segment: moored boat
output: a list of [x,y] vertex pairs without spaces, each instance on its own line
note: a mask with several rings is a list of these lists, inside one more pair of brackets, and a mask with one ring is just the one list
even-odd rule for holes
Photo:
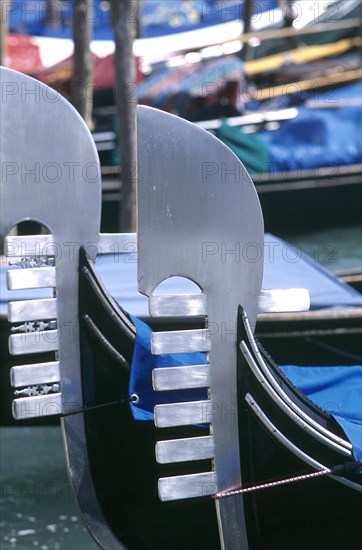
[[[139,181],[138,282],[140,291],[147,295],[152,319],[169,318],[169,330],[151,330],[136,318],[127,316],[110,295],[92,265],[98,253],[123,249],[136,241],[134,235],[99,234],[101,182],[79,177],[75,183],[65,176],[54,185],[46,181],[25,187],[16,174],[7,173],[8,181],[2,183],[1,226],[6,256],[17,257],[21,249],[31,265],[28,270],[10,269],[7,282],[12,290],[32,287],[54,289],[53,298],[10,302],[8,319],[17,328],[9,338],[12,355],[43,354],[43,361],[11,368],[15,387],[29,387],[30,395],[17,397],[13,404],[14,417],[60,414],[70,478],[86,524],[102,548],[195,548],[203,544],[210,548],[262,548],[267,541],[271,548],[306,547],[319,549],[322,543],[337,548],[348,535],[349,545],[356,548],[361,535],[357,503],[362,489],[360,449],[349,428],[340,424],[326,406],[322,411],[289,382],[268,357],[262,357],[253,335],[258,310],[275,296],[261,293],[264,243],[262,214],[255,189],[245,169],[241,183],[230,176],[222,186],[217,178],[210,178],[205,185],[199,166],[216,158],[221,162],[236,162],[232,152],[208,133],[177,117],[142,107],[138,113]],[[4,161],[40,158],[44,163],[50,150],[55,162],[73,162],[75,141],[79,164],[96,162],[96,149],[83,122],[64,100],[31,108],[12,95],[4,110],[3,129],[21,120],[24,130],[21,138],[1,142]],[[155,291],[164,280],[177,275],[188,279],[199,286],[199,293],[165,295]],[[48,235],[11,235],[9,230],[24,219],[33,219],[50,229]],[[235,259],[235,243],[261,251],[261,257]],[[38,120],[52,115],[63,120],[56,135]],[[25,76],[2,69],[2,76],[19,85],[28,81]],[[294,309],[305,309],[305,292],[295,292]],[[317,509],[311,510],[310,480],[315,484]],[[287,487],[299,513],[292,515],[289,497],[279,487]],[[29,143],[29,131],[36,125],[38,138]],[[224,245],[224,256],[215,253],[216,244]],[[198,146],[197,152],[189,147],[191,137]],[[288,524],[284,524],[284,506],[288,507]],[[348,361],[348,373],[359,368]],[[273,484],[263,487],[270,472]],[[44,360],[46,353],[55,354],[51,360]],[[189,328],[177,325],[184,318]],[[34,330],[25,330],[34,322]]]

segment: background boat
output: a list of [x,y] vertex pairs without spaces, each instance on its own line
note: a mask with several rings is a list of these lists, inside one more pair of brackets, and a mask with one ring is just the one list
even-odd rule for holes
[[[194,122],[213,133],[233,150],[253,176],[263,208],[267,230],[284,235],[305,228],[340,226],[359,221],[361,217],[362,190],[361,186],[362,146],[359,128],[361,123],[361,89],[360,38],[355,36],[356,28],[350,30],[352,37],[333,44],[303,47],[243,64],[234,54],[157,70],[138,85],[138,99],[142,103],[174,113]],[[103,197],[109,214],[105,219],[114,220],[115,210],[110,203],[115,200],[121,200],[122,175],[119,169],[120,157],[116,146],[117,130],[112,107],[99,105],[96,98],[95,114],[97,123],[94,134],[103,167]],[[208,170],[219,170],[222,179],[222,168],[216,165]],[[110,224],[106,230],[113,230]]]

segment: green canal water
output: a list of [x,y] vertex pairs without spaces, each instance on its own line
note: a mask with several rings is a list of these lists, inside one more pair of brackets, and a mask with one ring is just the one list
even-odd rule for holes
[[20,549],[49,550],[91,550],[99,548],[84,527],[67,477],[61,433],[60,427],[36,427],[1,427],[0,432],[1,456],[0,460],[1,470],[0,539],[0,550]]

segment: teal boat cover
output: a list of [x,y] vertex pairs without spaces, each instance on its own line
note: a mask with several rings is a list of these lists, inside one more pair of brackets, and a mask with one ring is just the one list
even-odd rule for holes
[[215,135],[232,150],[241,161],[251,176],[261,173],[266,172],[271,162],[270,145],[262,139],[256,134],[245,133],[239,128],[228,125],[225,120],[222,123],[221,127],[215,130]]

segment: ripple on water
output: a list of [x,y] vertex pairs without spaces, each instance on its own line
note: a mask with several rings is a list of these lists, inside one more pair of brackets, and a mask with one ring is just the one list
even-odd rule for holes
[[0,550],[27,549],[48,550],[97,550],[97,546],[85,528],[78,514],[78,510],[71,491],[66,471],[60,428],[56,427],[22,427],[20,428],[0,428],[1,452],[1,466],[0,471],[3,494],[0,511],[1,523]]

